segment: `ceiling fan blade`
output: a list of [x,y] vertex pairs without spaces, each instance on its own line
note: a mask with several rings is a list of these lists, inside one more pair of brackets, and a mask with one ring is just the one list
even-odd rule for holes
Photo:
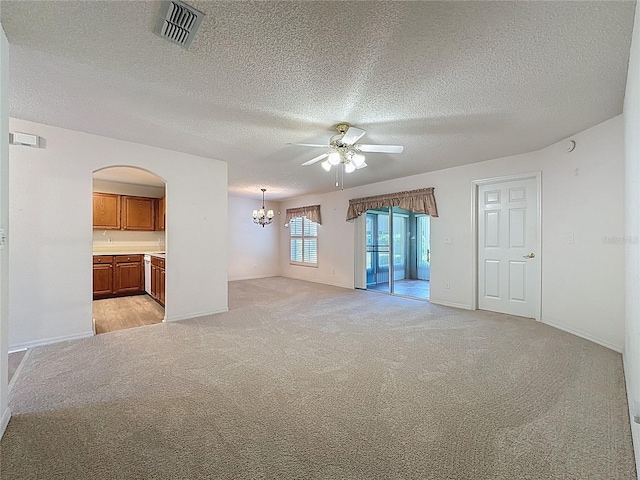
[[315,163],[323,159],[329,155],[329,153],[324,153],[302,164],[302,166],[307,166]]
[[402,153],[404,146],[386,145],[376,145],[360,144],[356,146],[361,152],[370,153]]
[[359,129],[355,127],[349,127],[341,139],[340,142],[346,145],[352,145],[358,141],[366,132],[366,131]]
[[330,145],[324,144],[317,144],[297,143],[287,143],[287,145],[305,146],[308,147],[327,148],[331,148]]

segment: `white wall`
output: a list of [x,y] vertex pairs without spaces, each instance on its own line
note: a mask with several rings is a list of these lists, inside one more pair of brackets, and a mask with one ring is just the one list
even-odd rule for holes
[[281,206],[276,202],[265,202],[266,209],[272,209],[276,214],[273,224],[262,227],[253,223],[252,214],[253,210],[260,208],[262,200],[257,200],[233,196],[228,196],[228,242],[229,246],[228,269],[228,277],[230,281],[275,276],[279,275],[279,226],[282,222],[283,215],[278,215]]
[[[629,398],[632,406],[636,401],[635,414],[640,416],[640,9],[636,7],[634,27],[629,63],[624,108],[625,134],[625,218],[626,290],[625,347],[624,351],[625,371]],[[640,425],[631,421],[636,457],[636,465],[640,467]],[[638,468],[638,474],[640,479],[640,468]]]
[[[9,169],[8,140],[8,95],[9,89],[8,41],[2,28],[0,28],[0,225],[8,234],[9,214],[9,184],[8,173]],[[9,255],[7,244],[0,252],[0,436],[1,438],[9,421],[10,413],[8,406],[8,358],[9,290],[9,271],[8,267]]]
[[[621,351],[624,334],[624,248],[620,241],[624,234],[623,209],[623,120],[621,115],[572,137],[578,144],[572,154],[565,151],[565,141],[539,151],[319,195],[306,196],[282,202],[281,209],[321,203],[322,225],[319,230],[319,268],[292,266],[288,261],[288,230],[281,226],[280,241],[281,275],[351,288],[354,283],[354,224],[345,221],[347,206],[350,198],[428,187],[434,187],[440,217],[431,220],[431,297],[434,302],[472,309],[472,266],[473,244],[472,219],[472,180],[538,171],[542,172],[542,263],[543,291],[542,320]],[[445,235],[453,238],[452,244],[444,244]],[[574,235],[575,244],[568,244],[569,233]],[[368,168],[375,168],[377,160],[372,158]],[[444,289],[445,282],[450,282],[450,289]],[[604,241],[605,237],[612,239],[610,244]],[[318,175],[325,174],[318,168]]]
[[[140,231],[118,230],[105,230],[93,229],[93,253],[105,253],[123,251],[128,253],[143,252],[156,252],[165,250],[165,231]],[[157,198],[162,198],[165,194],[165,187],[159,187],[138,185],[98,180],[93,179],[93,191],[96,192]]]
[[86,336],[92,334],[92,210],[91,203],[93,171],[112,165],[144,168],[166,180],[167,223],[166,238],[166,319],[171,321],[219,312],[227,310],[227,166],[224,162],[10,118],[10,129],[39,135],[45,139],[45,147],[39,149],[10,145],[10,224],[13,247],[10,252],[10,309],[9,342],[12,349],[64,339]]

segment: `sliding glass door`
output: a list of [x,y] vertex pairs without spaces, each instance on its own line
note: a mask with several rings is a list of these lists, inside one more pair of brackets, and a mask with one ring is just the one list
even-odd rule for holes
[[430,260],[429,235],[429,217],[394,207],[367,211],[365,221],[365,238],[366,288],[387,293],[425,298],[429,298]]

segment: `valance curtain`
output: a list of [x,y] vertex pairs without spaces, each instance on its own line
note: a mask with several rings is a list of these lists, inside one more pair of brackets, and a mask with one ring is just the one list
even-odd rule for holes
[[437,209],[433,187],[368,197],[349,199],[349,206],[346,219],[348,221],[356,219],[361,214],[371,209],[390,207],[396,206],[417,213],[423,213],[434,217],[438,217]]
[[285,225],[289,223],[293,218],[305,216],[308,219],[316,223],[321,224],[320,205],[311,205],[313,206],[308,206],[292,208],[286,210]]

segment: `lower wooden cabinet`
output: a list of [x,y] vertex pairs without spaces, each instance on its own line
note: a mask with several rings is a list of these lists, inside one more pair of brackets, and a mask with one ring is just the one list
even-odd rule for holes
[[151,258],[151,294],[154,299],[163,306],[165,305],[165,259],[153,256]]
[[144,280],[143,255],[113,255],[109,256],[101,255],[94,255],[93,260],[93,294],[94,298],[103,298],[113,296],[130,295],[144,293]]
[[139,293],[144,290],[144,273],[142,255],[132,255],[130,256],[116,256],[114,267],[115,271],[114,280],[114,294],[133,293]]
[[113,290],[113,256],[94,256],[93,261],[93,293],[94,297],[108,296],[112,294]]

